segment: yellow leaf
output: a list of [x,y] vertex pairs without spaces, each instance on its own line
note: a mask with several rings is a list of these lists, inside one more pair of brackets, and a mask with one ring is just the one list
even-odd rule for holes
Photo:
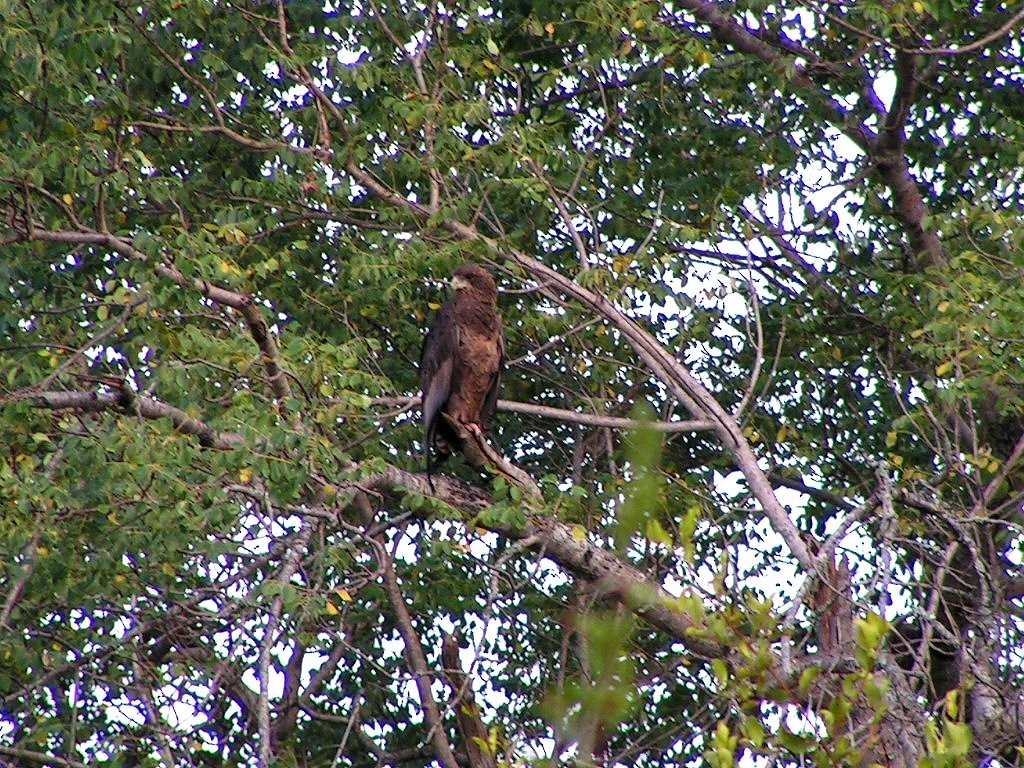
[[919,328],[911,332],[910,337],[914,339],[920,338],[922,336],[927,332],[924,328]]
[[912,3],[912,7],[915,12],[919,14],[923,14],[925,9],[922,3],[918,0]]
[[251,468],[244,468],[239,471],[239,480],[243,483],[248,483],[252,479],[253,473]]
[[544,28],[546,32],[550,35],[554,35],[556,28],[552,22],[548,22]]
[[327,615],[334,616],[339,614],[339,609],[331,602],[327,600],[325,607],[325,612]]
[[672,539],[658,520],[654,519],[649,519],[646,524],[645,529],[646,537],[652,542],[670,547],[672,546]]
[[115,584],[119,585],[123,585],[127,582],[127,578],[122,574],[115,575],[113,580]]
[[776,437],[776,442],[779,443],[786,441],[787,432],[787,428],[784,424],[778,431]]
[[958,699],[959,691],[955,690],[947,692],[945,700],[946,717],[954,721],[958,716],[959,710]]
[[324,495],[328,497],[335,496],[337,493],[337,486],[330,484],[325,484],[322,488]]
[[994,474],[999,470],[1000,466],[1000,462],[996,459],[992,459],[988,464],[986,468],[987,472]]
[[843,355],[842,350],[838,347],[832,347],[831,352],[833,358],[838,361],[843,361]]
[[347,603],[352,602],[353,599],[351,595],[346,589],[342,588],[337,588],[334,590],[337,595],[342,601]]
[[50,550],[44,546],[38,546],[36,549],[36,555],[44,557],[49,555]]
[[174,568],[168,563],[163,563],[161,566],[161,570],[163,574],[169,576],[173,576],[175,572]]
[[74,200],[73,196],[69,193],[66,193],[62,196],[62,200],[68,205],[72,205]]
[[944,376],[951,372],[953,368],[953,361],[947,361],[937,366],[935,371],[936,375],[940,377]]
[[886,435],[885,442],[886,447],[890,448],[894,447],[897,441],[897,432],[893,431],[889,431]]
[[944,300],[938,304],[937,308],[938,312],[943,313],[947,312],[951,304],[949,300]]
[[98,132],[106,131],[109,127],[110,123],[105,117],[99,116],[93,119],[93,129]]
[[571,527],[571,534],[574,540],[581,542],[586,540],[587,536],[587,529],[583,526],[579,524],[576,524]]
[[435,311],[440,309],[442,305],[440,303],[432,302],[428,302],[428,306],[430,309]]

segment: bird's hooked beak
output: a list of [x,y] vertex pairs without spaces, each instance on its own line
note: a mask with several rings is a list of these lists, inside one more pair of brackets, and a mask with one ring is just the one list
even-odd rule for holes
[[463,277],[456,275],[451,278],[449,283],[452,289],[455,291],[462,289],[470,288],[471,284]]

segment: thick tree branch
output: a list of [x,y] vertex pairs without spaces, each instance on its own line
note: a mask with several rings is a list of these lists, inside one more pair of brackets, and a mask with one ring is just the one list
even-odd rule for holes
[[452,689],[451,705],[454,709],[463,744],[473,768],[497,768],[498,764],[495,755],[484,746],[488,744],[488,729],[481,719],[479,707],[476,702],[471,681],[462,668],[459,655],[459,641],[455,635],[445,634],[443,638],[441,654],[443,673]]
[[[641,570],[578,534],[577,530],[547,515],[533,515],[521,529],[509,523],[488,522],[485,527],[516,541],[528,542],[530,549],[549,558],[573,574],[596,585],[603,595],[620,600],[650,622],[684,643],[695,655],[707,658],[720,658],[727,650],[716,642],[700,638],[701,626],[679,609],[679,601],[656,583],[650,581]],[[463,512],[469,519],[492,504],[491,497],[484,491],[467,486],[451,478],[441,476],[435,479],[436,497]],[[389,466],[387,471],[363,478],[360,487],[384,493],[412,491],[425,496],[431,495],[426,477]]]
[[[831,123],[858,145],[870,158],[893,197],[893,213],[903,227],[920,268],[946,266],[945,251],[937,235],[923,226],[929,212],[902,150],[902,143],[894,145],[890,139],[875,134],[866,124],[852,118],[851,114],[808,75],[808,67],[794,62],[792,81],[808,98],[827,104]],[[706,0],[682,0],[681,6],[710,27],[712,35],[721,42],[770,65],[780,64],[784,56],[778,47],[753,34],[741,24],[723,13],[720,5]],[[902,52],[897,55],[897,75],[901,82],[888,113],[881,116],[885,125],[890,128],[898,128],[901,134],[916,87],[912,53]],[[784,40],[778,45],[785,50]]]

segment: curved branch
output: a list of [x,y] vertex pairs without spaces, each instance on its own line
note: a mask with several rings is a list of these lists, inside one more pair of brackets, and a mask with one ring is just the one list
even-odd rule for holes
[[1007,34],[1016,26],[1024,20],[1024,10],[1021,10],[1002,25],[988,34],[973,42],[961,45],[955,48],[948,47],[944,48],[923,48],[906,50],[902,52],[912,55],[937,56],[954,56],[972,52],[989,44]]

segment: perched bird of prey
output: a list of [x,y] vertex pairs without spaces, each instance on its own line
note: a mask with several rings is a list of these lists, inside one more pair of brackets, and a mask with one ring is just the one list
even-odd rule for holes
[[427,477],[432,489],[433,456],[444,458],[462,449],[462,439],[442,413],[468,432],[482,437],[489,429],[495,413],[501,372],[505,359],[504,337],[500,315],[497,308],[497,288],[492,275],[480,266],[469,264],[457,267],[449,283],[454,291],[454,297],[442,306],[424,340],[419,365],[424,427]]

